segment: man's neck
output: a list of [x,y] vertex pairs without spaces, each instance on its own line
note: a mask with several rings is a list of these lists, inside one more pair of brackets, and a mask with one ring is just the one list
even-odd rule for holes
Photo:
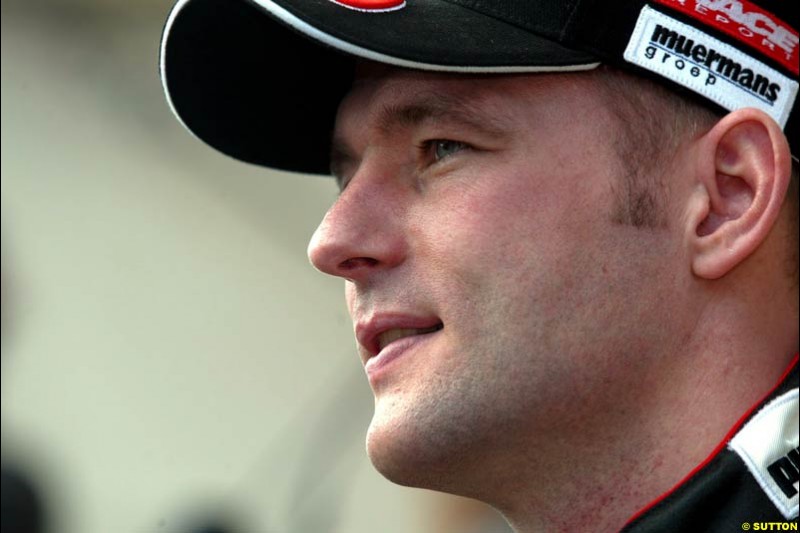
[[734,321],[722,322],[712,319],[696,329],[680,350],[660,359],[665,362],[640,375],[639,389],[613,406],[615,412],[603,413],[594,420],[586,420],[580,430],[560,439],[537,440],[529,449],[537,453],[530,454],[509,473],[512,490],[493,502],[519,533],[570,531],[618,531],[632,516],[678,483],[710,455],[740,418],[774,386],[798,350],[796,330],[783,326],[785,319],[766,325],[759,331],[751,331]]

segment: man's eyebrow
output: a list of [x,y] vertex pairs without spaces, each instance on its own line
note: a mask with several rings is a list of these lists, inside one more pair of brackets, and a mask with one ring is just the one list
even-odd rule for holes
[[445,121],[466,127],[475,130],[498,136],[508,129],[508,124],[503,118],[489,113],[485,110],[480,108],[467,99],[435,94],[429,94],[412,102],[397,104],[390,104],[383,106],[379,112],[377,120],[378,129],[383,135],[387,135],[397,128],[417,126],[427,121]]
[[[411,102],[384,105],[378,112],[376,122],[379,135],[388,136],[398,128],[408,128],[417,126],[428,121],[449,123],[496,137],[503,137],[509,133],[509,121],[501,116],[494,115],[478,107],[467,99],[435,94],[428,94]],[[347,141],[341,136],[334,134],[331,141],[330,158],[330,170],[340,190],[346,185],[344,175],[345,167],[357,160]]]

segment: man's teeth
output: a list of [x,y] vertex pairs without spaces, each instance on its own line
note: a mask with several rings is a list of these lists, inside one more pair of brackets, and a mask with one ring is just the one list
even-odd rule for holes
[[415,328],[400,328],[388,330],[382,333],[378,337],[378,351],[382,350],[387,345],[395,341],[405,337],[424,334],[434,332],[443,329],[443,324],[438,324],[428,328],[419,329]]

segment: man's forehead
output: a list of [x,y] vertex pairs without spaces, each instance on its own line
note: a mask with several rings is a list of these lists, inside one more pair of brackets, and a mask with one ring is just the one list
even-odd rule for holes
[[332,174],[342,181],[359,159],[361,151],[369,144],[375,144],[421,127],[432,126],[436,134],[466,139],[500,140],[511,139],[535,124],[557,122],[566,107],[573,110],[600,108],[597,101],[584,93],[596,91],[586,74],[520,74],[470,75],[426,72],[372,64],[360,69],[350,91],[340,104],[330,146],[330,166]]
[[[473,76],[418,71],[385,66],[374,66],[369,69],[359,72],[349,92],[340,104],[335,123],[333,139],[334,152],[346,148],[354,138],[366,135],[374,139],[387,136],[401,128],[407,128],[432,123],[457,125],[500,135],[511,128],[516,118],[512,102],[520,97],[520,87],[514,88],[509,76]],[[517,76],[516,85],[521,86],[537,82],[533,77],[526,81]]]
[[356,116],[359,123],[368,118],[379,119],[378,115],[388,107],[403,107],[424,106],[442,110],[449,106],[456,112],[470,109],[483,111],[501,118],[514,104],[524,98],[528,102],[534,98],[541,102],[562,92],[557,86],[576,81],[564,75],[540,74],[472,75],[411,70],[370,62],[363,62],[358,65],[352,87],[340,104],[337,120],[337,130],[341,129],[349,117]]
[[458,76],[453,74],[428,72],[398,68],[386,65],[370,63],[356,70],[352,86],[343,99],[340,108],[350,111],[351,104],[363,110],[365,105],[399,105],[412,101],[421,94],[442,94],[454,98],[459,96],[476,98],[487,92],[487,86],[493,80],[483,80],[477,77]]

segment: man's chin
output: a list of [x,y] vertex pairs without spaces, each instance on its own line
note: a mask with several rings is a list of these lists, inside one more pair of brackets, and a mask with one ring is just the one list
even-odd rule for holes
[[457,461],[453,461],[453,454],[447,452],[445,443],[430,439],[424,429],[412,422],[404,424],[395,420],[387,421],[374,418],[368,432],[366,442],[367,453],[375,469],[391,482],[401,485],[455,493],[453,472],[458,470]]
[[387,431],[381,426],[376,427],[373,421],[368,433],[366,445],[368,457],[377,471],[390,481],[399,485],[428,488],[429,481],[423,473],[422,465],[425,455],[424,451],[419,449],[418,443],[412,442],[410,438],[404,436],[397,430]]

